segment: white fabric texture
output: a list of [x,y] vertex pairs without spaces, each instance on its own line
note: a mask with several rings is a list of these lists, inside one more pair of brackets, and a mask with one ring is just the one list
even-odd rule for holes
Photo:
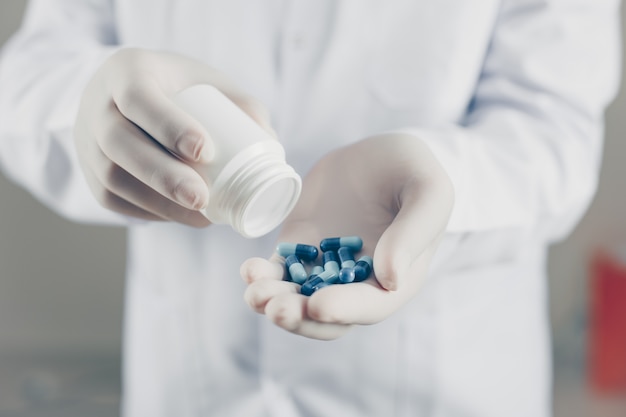
[[[423,416],[540,417],[550,415],[550,354],[544,257],[548,243],[567,235],[585,211],[595,191],[602,148],[603,112],[619,87],[619,2],[615,0],[456,0],[434,1],[138,0],[32,0],[22,28],[4,48],[0,64],[0,165],[3,172],[61,215],[79,221],[129,225],[129,258],[126,303],[123,416],[128,417],[204,416],[341,417]],[[433,262],[430,279],[419,296],[384,323],[355,329],[337,341],[321,342],[290,335],[249,310],[241,297],[246,286],[238,276],[239,264],[249,256],[268,256],[275,246],[274,235],[247,241],[225,226],[196,229],[175,224],[134,222],[99,207],[82,177],[73,147],[72,128],[82,89],[101,62],[121,45],[172,51],[199,59],[230,75],[243,89],[267,105],[289,163],[303,176],[318,158],[333,148],[385,131],[405,131],[427,141],[451,177],[457,196],[447,234]]]

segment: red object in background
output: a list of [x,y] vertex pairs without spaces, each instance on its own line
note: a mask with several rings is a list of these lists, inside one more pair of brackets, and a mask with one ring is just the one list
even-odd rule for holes
[[588,376],[592,389],[601,393],[626,393],[626,260],[608,251],[600,251],[595,255],[591,265],[590,278],[590,319]]

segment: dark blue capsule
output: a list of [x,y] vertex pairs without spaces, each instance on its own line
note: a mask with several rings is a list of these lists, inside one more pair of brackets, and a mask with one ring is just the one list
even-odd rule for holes
[[303,244],[299,244],[286,242],[282,242],[277,245],[276,250],[277,253],[285,258],[290,255],[295,255],[299,258],[306,261],[312,261],[316,259],[318,255],[318,250],[315,246]]
[[332,284],[327,282],[323,282],[318,284],[314,287],[313,288],[313,292],[315,292],[321,289],[322,288],[332,285]]
[[337,250],[343,246],[348,247],[355,253],[361,250],[363,243],[362,239],[357,236],[349,236],[347,237],[335,237],[327,238],[323,239],[320,243],[320,248],[322,251]]
[[315,287],[320,284],[325,282],[324,281],[324,280],[318,276],[314,276],[306,280],[302,285],[300,289],[302,295],[308,296],[312,295],[315,291]]
[[335,252],[333,251],[327,251],[323,253],[323,260],[324,270],[331,270],[337,273],[338,275],[339,269],[339,265],[337,256]]
[[352,267],[356,264],[355,263],[353,252],[349,247],[344,247],[339,248],[337,253],[338,255],[341,268]]
[[357,282],[365,280],[371,274],[373,266],[373,261],[371,257],[365,255],[360,258],[356,263],[354,267],[355,277],[355,281]]

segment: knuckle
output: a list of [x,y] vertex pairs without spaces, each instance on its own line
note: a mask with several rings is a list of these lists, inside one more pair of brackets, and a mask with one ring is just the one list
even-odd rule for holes
[[174,123],[164,123],[163,130],[168,137],[173,138],[173,144],[177,150],[183,140],[189,137],[197,138],[197,140],[205,140],[204,136],[201,130],[197,128],[188,126],[182,126],[178,123],[172,122]]
[[157,106],[150,110],[150,132],[156,141],[170,150],[177,152],[184,148],[185,145],[189,146],[189,144],[184,144],[183,142],[190,139],[195,140],[201,143],[206,139],[202,129],[195,120],[184,114],[179,114],[176,112],[170,112],[165,108],[160,108]]
[[244,301],[255,311],[259,313],[263,313],[266,302],[266,298],[261,296],[261,295],[254,286],[249,286],[244,293]]
[[134,84],[127,85],[115,94],[115,103],[117,107],[123,114],[127,114],[133,111],[136,107],[141,105],[142,101],[145,96],[145,87],[140,83],[132,83]]
[[166,175],[161,175],[161,182],[163,186],[167,191],[171,198],[176,198],[176,196],[183,195],[189,192],[189,188],[184,180],[174,178],[170,176]]
[[253,280],[249,279],[249,275],[251,274],[254,269],[251,264],[255,261],[251,258],[247,258],[240,266],[239,273],[242,278],[246,283],[250,283],[254,282]]
[[242,275],[246,281],[246,282],[250,283],[259,281],[263,279],[264,277],[257,269],[253,268],[251,268],[249,264],[244,264],[246,265],[242,265],[242,272],[241,270]]
[[326,322],[328,317],[327,313],[317,304],[310,302],[307,311],[308,316],[313,320],[320,322]]
[[314,299],[311,300],[308,307],[307,312],[310,318],[316,321],[326,323],[336,323],[340,322],[339,318],[335,311],[327,305],[320,303],[316,303]]
[[152,167],[147,168],[146,177],[148,180],[148,185],[152,188],[158,190],[162,190],[167,193],[168,197],[173,197],[177,186],[178,186],[174,180],[163,172],[163,170],[159,167],[152,166]]
[[290,331],[294,331],[298,328],[300,324],[300,320],[296,317],[291,314],[291,310],[285,306],[278,306],[280,307],[273,308],[269,316],[272,322],[273,322],[280,327]]
[[206,200],[206,197],[203,193],[201,181],[194,180],[193,177],[182,175],[177,176],[169,175],[162,175],[162,179],[161,181],[170,199],[177,202],[186,201],[182,204],[190,204],[189,208],[200,208],[199,203],[200,205],[201,200]]
[[[205,198],[202,192],[200,182],[195,180],[184,172],[178,172],[164,169],[160,167],[153,167],[148,169],[146,178],[148,178],[148,185],[172,202],[177,203],[176,208],[182,209],[181,205],[190,204],[190,208],[195,208],[199,203],[200,199]],[[187,207],[185,210],[189,210]]]

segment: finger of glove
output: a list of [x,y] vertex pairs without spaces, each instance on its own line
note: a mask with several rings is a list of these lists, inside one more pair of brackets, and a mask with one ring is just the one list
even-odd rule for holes
[[242,278],[246,283],[250,284],[257,281],[264,280],[269,280],[280,281],[284,279],[286,274],[284,264],[278,258],[273,256],[270,260],[258,257],[250,258],[243,262],[240,268],[240,274]]
[[111,161],[98,149],[98,156],[93,166],[95,175],[102,186],[110,192],[135,206],[155,215],[160,218],[184,224],[195,227],[207,227],[211,222],[197,210],[191,210],[163,196],[134,177]]
[[178,55],[166,54],[168,62],[180,77],[172,86],[176,86],[175,90],[179,90],[184,87],[196,84],[206,84],[215,86],[219,90],[258,124],[275,138],[277,137],[276,133],[272,127],[270,113],[267,107],[258,100],[242,91],[233,80],[229,78],[223,73],[199,61]]
[[427,250],[411,267],[408,273],[415,278],[410,285],[404,285],[397,291],[389,291],[381,288],[373,277],[363,282],[340,285],[333,285],[325,287],[317,291],[310,297],[307,310],[307,316],[316,321],[324,323],[341,324],[353,324],[366,325],[378,323],[388,317],[400,308],[417,293],[426,275],[431,254],[431,250]]
[[85,178],[96,200],[104,207],[114,212],[127,216],[150,221],[163,221],[163,218],[155,214],[145,210],[127,201],[103,187],[95,173],[89,170],[85,170]]
[[150,138],[146,133],[117,113],[107,121],[106,125],[98,135],[96,139],[100,148],[107,158],[137,179],[169,199],[176,202],[189,209],[196,210],[203,208],[208,204],[209,191],[206,184],[199,174],[188,165],[174,157],[161,146]]
[[158,85],[155,81],[144,81],[113,92],[113,99],[118,109],[126,118],[134,123],[164,147],[186,161],[193,162],[210,162],[214,154],[214,147],[208,132],[198,121],[176,105]]
[[239,94],[235,94],[226,92],[225,95],[232,101],[245,113],[274,138],[277,139],[277,134],[271,124],[271,119],[269,111],[261,102],[251,97]]
[[244,300],[253,310],[264,315],[266,304],[273,298],[282,294],[298,294],[298,287],[295,283],[286,281],[266,280],[260,280],[250,284],[244,293]]
[[322,323],[309,319],[306,314],[307,308],[308,298],[299,294],[280,294],[271,298],[267,303],[265,307],[265,313],[271,321],[280,327],[292,333],[306,337],[321,340],[330,340],[335,339],[343,335],[350,330],[351,326],[342,324]]
[[423,253],[442,232],[448,220],[450,203],[441,195],[442,191],[438,189],[438,183],[434,182],[423,181],[418,183],[407,184],[401,196],[401,206],[399,211],[392,222],[382,234],[376,246],[373,259],[375,272],[377,278],[382,287],[392,291],[398,289],[402,278],[413,262]]
[[[280,280],[285,280],[287,277],[287,272],[285,268],[285,259],[276,252],[273,252],[267,260],[259,257],[250,258],[243,262],[240,268],[240,275],[245,282],[250,283],[263,279]],[[312,232],[313,228],[305,222],[294,222],[287,220],[285,225],[281,231],[279,238],[279,242],[306,243],[316,246],[315,240],[319,241],[316,234]]]

